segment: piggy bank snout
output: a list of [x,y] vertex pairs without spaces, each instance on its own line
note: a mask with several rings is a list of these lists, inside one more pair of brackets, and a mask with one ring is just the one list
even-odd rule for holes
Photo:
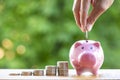
[[78,56],[78,59],[80,60],[78,60],[80,64],[90,65],[94,65],[96,63],[96,59],[94,55],[90,53],[85,53],[83,54]]

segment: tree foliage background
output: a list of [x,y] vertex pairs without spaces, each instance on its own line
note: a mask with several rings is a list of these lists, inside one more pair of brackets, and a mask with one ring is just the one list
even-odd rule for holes
[[[79,28],[78,28],[76,24],[73,16],[72,9],[73,0],[0,0],[0,68],[44,68],[45,65],[56,65],[57,60],[58,61],[65,60],[69,61],[69,50],[71,46],[75,41],[79,40],[84,39],[84,32],[83,34]],[[98,19],[93,28],[91,32],[89,32],[89,39],[96,40],[100,41],[104,50],[105,60],[103,65],[102,68],[120,68],[120,63],[119,65],[120,57],[120,35],[119,37],[120,31],[120,2],[119,0],[115,0],[114,4]],[[72,68],[71,65],[70,68]]]

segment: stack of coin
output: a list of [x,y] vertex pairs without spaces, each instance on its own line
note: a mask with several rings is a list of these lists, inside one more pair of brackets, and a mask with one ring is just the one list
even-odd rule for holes
[[21,74],[19,73],[11,73],[8,75],[13,76],[19,76]]
[[59,61],[57,62],[58,70],[58,76],[68,76],[68,61]]
[[28,71],[23,71],[21,74],[21,76],[32,76],[32,72]]
[[46,66],[45,68],[46,72],[46,76],[56,76],[56,68],[58,67],[54,66],[50,65],[51,66]]
[[42,69],[38,69],[40,70],[34,70],[33,72],[33,76],[44,76],[44,70]]

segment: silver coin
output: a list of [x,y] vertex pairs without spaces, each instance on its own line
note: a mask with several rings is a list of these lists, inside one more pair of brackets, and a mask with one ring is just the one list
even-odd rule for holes
[[8,75],[13,76],[19,76],[21,74],[19,73],[11,73]]
[[58,70],[58,76],[68,76],[68,70]]
[[32,76],[32,72],[23,71],[21,74],[21,76]]
[[46,76],[56,76],[56,71],[57,67],[53,65],[49,65],[45,67],[46,72]]
[[42,69],[38,70],[34,70],[33,72],[33,76],[44,76],[44,70]]
[[57,63],[58,69],[60,69],[64,70],[68,69],[68,61],[58,61]]

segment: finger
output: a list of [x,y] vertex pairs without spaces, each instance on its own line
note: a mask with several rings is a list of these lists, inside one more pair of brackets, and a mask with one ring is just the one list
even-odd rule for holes
[[94,5],[95,0],[91,0],[91,4]]
[[[91,13],[90,14],[90,15],[87,20],[87,25],[86,26],[89,32],[90,31],[91,31],[92,28],[97,19],[109,8],[112,4],[114,0],[105,0],[107,1],[103,0],[98,0],[98,2],[94,2],[93,7],[94,7]],[[110,1],[112,2],[109,2]]]
[[82,27],[85,33],[86,30],[86,25],[88,14],[89,9],[91,0],[81,0],[81,11],[80,9],[81,13],[80,18],[81,27]]
[[113,4],[114,0],[98,0],[98,6],[99,6],[105,10],[106,10]]
[[75,20],[77,25],[81,28],[80,20],[80,16],[79,11],[80,13],[81,0],[74,0],[73,8],[73,12]]
[[95,22],[104,11],[105,10],[101,10],[94,8],[87,20],[87,24],[86,27],[88,31],[92,31],[91,30]]

